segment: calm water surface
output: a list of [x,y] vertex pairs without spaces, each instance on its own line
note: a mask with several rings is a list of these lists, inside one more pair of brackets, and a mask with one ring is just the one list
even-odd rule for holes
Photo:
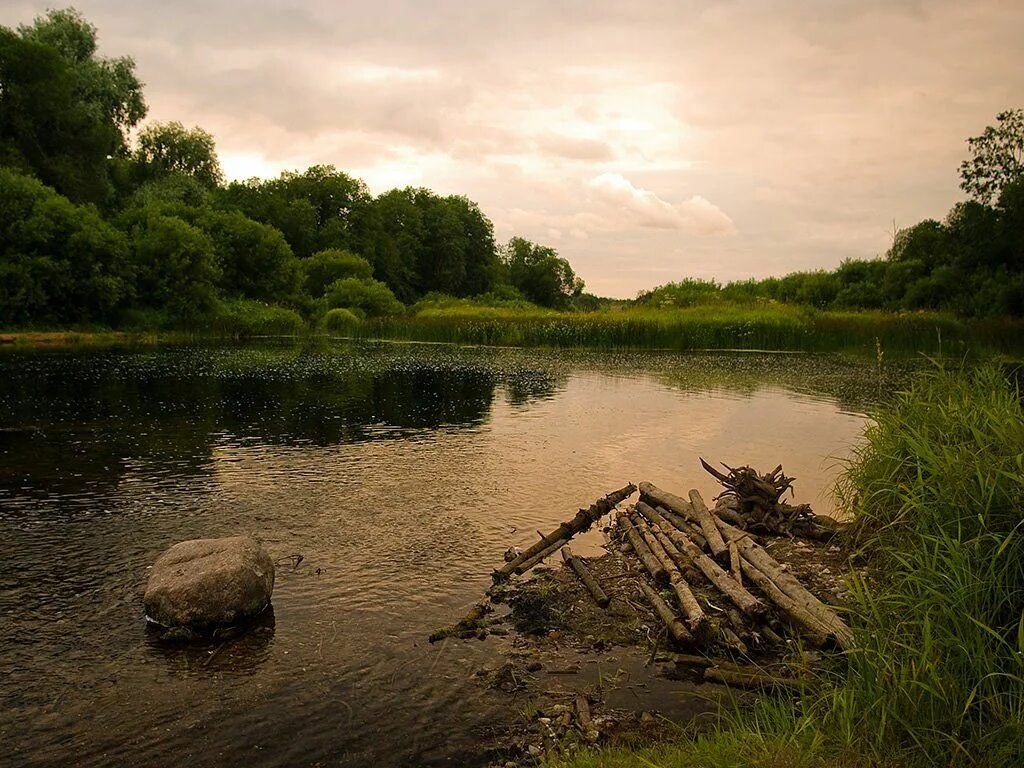
[[[493,641],[428,645],[424,638],[479,597],[506,546],[526,543],[607,491],[643,479],[682,492],[693,486],[714,493],[697,457],[770,468],[781,461],[797,479],[797,499],[829,513],[837,464],[857,439],[865,410],[894,384],[894,374],[881,377],[870,362],[778,355],[615,355],[383,345],[379,346],[179,348],[136,351],[5,352],[0,358],[0,731],[5,764],[159,766],[471,765],[480,761],[480,746],[514,719],[523,705],[470,679],[476,669],[496,662]],[[140,607],[148,566],[167,547],[182,539],[242,533],[260,536],[276,559],[302,553],[298,569],[281,561],[275,586],[273,628],[215,648],[167,649],[147,631]],[[602,539],[593,533],[576,549],[595,553]]]

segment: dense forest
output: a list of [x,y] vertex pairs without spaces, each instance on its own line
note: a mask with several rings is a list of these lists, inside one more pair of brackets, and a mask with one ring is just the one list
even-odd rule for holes
[[[17,29],[0,29],[0,325],[31,327],[90,323],[124,327],[201,326],[211,318],[282,316],[294,323],[349,320],[402,313],[408,305],[441,297],[474,297],[478,302],[513,307],[531,304],[558,309],[595,309],[605,302],[583,293],[583,283],[556,250],[519,237],[499,245],[490,220],[466,196],[441,196],[423,188],[395,189],[373,197],[363,182],[325,164],[272,179],[225,183],[210,133],[175,122],[141,125],[148,108],[131,58],[106,59],[97,52],[97,30],[75,10],[52,11]],[[885,259],[846,261],[838,269],[726,284],[685,279],[640,295],[638,304],[656,307],[688,306],[712,301],[797,303],[823,309],[945,310],[964,317],[1024,315],[1024,111],[999,114],[997,125],[969,142],[973,157],[960,168],[964,188],[973,198],[955,206],[943,222],[928,220],[898,232]]]
[[132,59],[108,59],[98,55],[96,29],[74,10],[53,11],[16,30],[0,28],[0,285],[0,322],[7,324],[59,324],[89,322],[154,325],[194,321],[241,302],[276,304],[313,317],[338,306],[362,316],[392,313],[432,292],[459,297],[490,295],[496,300],[523,301],[561,308],[582,291],[582,283],[555,251],[517,237],[505,245],[496,244],[492,224],[473,201],[461,196],[440,196],[426,189],[396,189],[374,197],[363,182],[329,166],[316,166],[272,180],[224,183],[211,135],[199,128],[189,129],[176,122],[146,125],[131,137],[148,110]]

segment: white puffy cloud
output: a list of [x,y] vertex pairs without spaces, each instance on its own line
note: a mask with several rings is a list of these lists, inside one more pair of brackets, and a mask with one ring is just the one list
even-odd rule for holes
[[722,210],[700,195],[695,195],[678,204],[671,204],[651,191],[637,187],[619,173],[608,172],[591,179],[589,185],[598,198],[628,213],[639,226],[660,229],[676,229],[700,235],[718,235],[735,233],[735,228],[732,221]]

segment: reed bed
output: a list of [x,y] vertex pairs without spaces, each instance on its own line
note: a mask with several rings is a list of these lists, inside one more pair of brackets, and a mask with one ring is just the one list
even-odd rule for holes
[[1011,352],[1024,346],[1024,323],[1009,321],[973,326],[946,315],[930,313],[820,312],[807,308],[781,305],[749,306],[715,304],[678,309],[619,308],[593,312],[562,312],[484,307],[427,308],[414,315],[381,318],[365,322],[354,332],[358,337],[508,346],[583,347],[606,349],[663,349],[685,351],[708,349],[748,349],[810,351],[862,351],[873,355],[879,346],[895,352],[926,352],[930,354],[961,354],[967,351]]

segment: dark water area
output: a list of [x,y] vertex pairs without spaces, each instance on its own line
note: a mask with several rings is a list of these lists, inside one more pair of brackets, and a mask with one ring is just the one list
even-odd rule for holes
[[[479,765],[482,745],[509,726],[525,705],[472,679],[473,671],[496,662],[493,641],[426,644],[428,632],[456,617],[488,587],[490,571],[510,544],[524,545],[599,496],[630,481],[649,480],[671,489],[715,491],[697,457],[769,468],[780,462],[797,478],[796,498],[823,513],[834,511],[831,486],[864,424],[864,413],[899,382],[902,373],[877,371],[873,361],[811,356],[604,354],[390,345],[292,347],[271,346],[85,351],[5,351],[0,357],[0,730],[4,764],[24,766],[222,766]],[[147,629],[140,604],[149,566],[164,549],[182,539],[240,534],[258,535],[279,563],[271,623],[240,640],[187,649],[163,647]],[[601,537],[596,531],[574,547],[583,554],[598,553]],[[305,558],[296,569],[284,558],[297,552]]]

